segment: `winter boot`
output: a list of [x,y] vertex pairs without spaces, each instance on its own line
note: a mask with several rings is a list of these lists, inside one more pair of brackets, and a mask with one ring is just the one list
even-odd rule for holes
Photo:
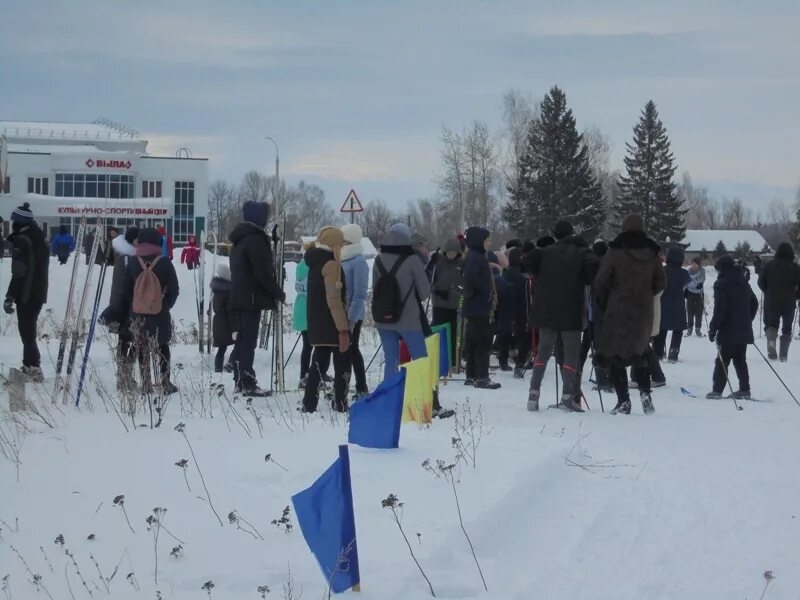
[[640,391],[640,397],[644,414],[648,415],[653,414],[655,410],[652,399],[651,394],[648,392]]
[[678,362],[678,350],[676,349],[670,349],[668,353],[668,360],[667,358],[668,363],[673,364]]
[[525,375],[525,371],[524,367],[517,366],[514,369],[513,377],[516,379],[524,379]]
[[507,361],[500,361],[499,366],[500,370],[506,372],[514,370],[509,365]]
[[652,380],[651,385],[652,388],[662,387],[666,386],[666,380]]
[[234,391],[235,393],[240,394],[248,398],[261,397],[268,397],[272,395],[271,391],[260,388],[256,382],[244,384],[240,383],[235,386]]
[[703,335],[700,328],[699,327],[695,329],[695,334],[697,338],[703,337]]
[[691,337],[692,333],[692,331],[691,327],[689,328],[688,328],[685,335],[687,336],[685,337]]
[[780,362],[787,362],[788,358],[788,353],[789,347],[791,340],[791,335],[781,335],[779,341],[779,358]]
[[584,412],[581,406],[581,400],[580,395],[574,396],[567,394],[563,394],[560,401],[559,406],[560,409],[570,412]]
[[622,414],[629,415],[631,411],[631,403],[629,399],[622,399],[617,402],[615,407],[609,412],[612,414]]
[[30,382],[37,383],[42,383],[44,380],[43,370],[39,367],[31,367],[23,366],[20,370],[27,378]]
[[178,392],[179,390],[170,380],[169,378],[165,378],[161,384],[161,389],[163,396],[169,396]]
[[705,395],[706,399],[722,399],[722,393],[720,392],[712,391]]
[[751,395],[750,390],[741,390],[741,389],[729,395],[729,399],[744,400],[751,400]]
[[538,390],[530,389],[527,404],[527,411],[535,412],[539,410],[539,401],[540,391]]
[[501,384],[493,381],[488,378],[483,378],[475,381],[474,386],[475,388],[484,389],[488,389],[493,390],[501,388]]
[[473,378],[467,377],[464,381],[464,385],[467,386],[475,386],[476,380]]
[[777,341],[777,328],[767,328],[766,333],[767,338],[767,342],[768,358],[771,360],[778,360],[777,347],[776,343]]

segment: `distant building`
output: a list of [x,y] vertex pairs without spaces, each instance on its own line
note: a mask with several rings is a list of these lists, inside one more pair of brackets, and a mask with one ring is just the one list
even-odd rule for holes
[[759,232],[752,230],[686,230],[686,235],[680,243],[685,249],[687,261],[706,252],[710,257],[721,240],[727,251],[732,254],[740,244],[748,243],[753,252],[761,255],[766,247],[768,254],[773,251]]
[[190,157],[188,151],[172,156],[153,156],[147,152],[148,142],[132,129],[104,120],[90,124],[0,121],[0,135],[6,138],[8,146],[8,168],[6,181],[0,183],[6,193],[0,196],[0,216],[7,220],[12,210],[24,202],[29,202],[37,220],[46,231],[64,224],[75,232],[82,216],[86,214],[89,225],[95,225],[100,217],[108,224],[123,228],[130,225],[158,227],[164,226],[177,244],[185,243],[189,235],[197,235],[205,229],[208,206],[208,159]]

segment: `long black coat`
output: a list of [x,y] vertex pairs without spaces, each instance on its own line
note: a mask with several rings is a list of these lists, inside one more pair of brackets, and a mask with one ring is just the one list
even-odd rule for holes
[[340,284],[341,305],[332,308],[328,300],[324,269],[327,264],[335,262],[333,252],[315,246],[306,252],[304,258],[309,267],[307,282],[307,307],[308,327],[307,332],[311,346],[338,346],[338,337],[339,329],[333,311],[338,309],[340,321],[344,322],[346,330],[347,319],[345,310],[346,302],[346,283],[344,273],[340,266]]
[[231,301],[231,282],[225,279],[218,277],[213,277],[210,284],[212,296],[213,324],[212,322],[213,347],[226,347],[234,344],[232,333],[236,330],[236,320]]
[[749,284],[746,280],[741,268],[735,265],[733,259],[728,255],[724,255],[717,260],[715,267],[718,272],[718,277],[714,285],[714,309],[712,318],[709,325],[709,337],[716,337],[716,341],[721,345],[752,344],[754,340],[752,322],[758,311],[758,301]]
[[230,263],[232,290],[231,299],[234,310],[249,311],[270,310],[276,308],[276,300],[284,301],[285,297],[275,278],[272,250],[266,232],[250,222],[242,222],[234,228],[230,236],[233,246],[230,253]]
[[9,236],[8,241],[12,249],[11,278],[7,291],[6,296],[14,299],[15,303],[41,306],[47,301],[48,289],[49,249],[43,233],[35,222],[24,226]]
[[463,313],[464,317],[490,317],[493,303],[492,298],[492,276],[484,247],[484,242],[489,236],[488,230],[476,227],[470,227],[466,233],[466,244],[469,250],[464,260],[463,267],[464,290]]
[[498,272],[493,273],[495,289],[497,296],[497,305],[495,311],[495,320],[496,333],[502,335],[511,335],[513,331],[514,314],[513,297],[513,287],[504,278],[502,274]]
[[586,328],[587,322],[585,287],[592,284],[599,267],[599,259],[582,237],[574,235],[562,239],[552,245],[536,250],[530,255],[529,266],[535,282],[531,318],[533,325],[540,328],[546,327],[558,331],[581,331]]
[[674,331],[681,331],[687,329],[687,314],[685,304],[685,290],[690,282],[689,272],[683,268],[684,252],[682,248],[674,246],[667,251],[666,260],[666,287],[661,298],[661,330]]
[[791,308],[800,296],[800,265],[796,264],[793,250],[789,244],[781,243],[778,248],[774,259],[762,267],[758,279],[758,286],[764,293],[764,307],[765,311],[783,312]]
[[[136,280],[141,273],[143,269],[138,259],[133,257],[129,259],[125,275],[118,293],[112,297],[110,305],[103,313],[101,319],[107,323],[116,322],[128,327],[132,332],[136,332],[136,323],[141,321],[142,331],[157,339],[159,346],[167,345],[172,338],[172,323],[170,311],[175,304],[179,295],[179,286],[176,272],[172,262],[163,257],[158,260],[153,268],[153,272],[158,278],[164,294],[161,313],[154,315],[138,315],[132,312],[133,298],[133,293]],[[147,263],[155,259],[155,256],[142,256],[142,260]]]
[[665,288],[665,273],[658,258],[660,247],[641,230],[620,233],[616,239],[609,243],[609,249],[602,261],[593,286],[597,307],[603,315],[594,315],[595,323],[603,323],[596,331],[597,341],[598,364],[607,367],[616,364],[630,365],[644,354],[650,340],[654,314],[654,296]]
[[503,276],[505,281],[509,286],[509,302],[511,307],[510,316],[513,322],[523,326],[527,323],[527,296],[526,291],[529,279],[527,276],[522,273],[520,265],[512,265],[507,268]]

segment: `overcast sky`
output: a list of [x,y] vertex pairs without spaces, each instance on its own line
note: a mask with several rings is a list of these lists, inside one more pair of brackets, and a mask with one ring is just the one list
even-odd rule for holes
[[273,135],[280,143],[282,176],[320,183],[335,204],[354,186],[363,200],[382,198],[397,208],[419,196],[433,196],[441,127],[460,129],[476,118],[499,130],[500,96],[511,86],[540,98],[554,83],[564,87],[580,128],[595,124],[613,139],[613,166],[619,166],[633,124],[646,100],[654,99],[670,134],[679,166],[720,193],[742,193],[752,205],[779,196],[790,199],[800,180],[800,7],[798,0],[760,2],[677,0],[598,1],[345,1],[231,0],[223,1],[8,0],[0,8],[0,119],[86,121],[103,116],[137,128],[151,143],[151,151],[172,154],[178,146],[189,146],[196,156],[209,156],[211,176],[237,180],[249,168],[273,172],[274,152],[263,136]]

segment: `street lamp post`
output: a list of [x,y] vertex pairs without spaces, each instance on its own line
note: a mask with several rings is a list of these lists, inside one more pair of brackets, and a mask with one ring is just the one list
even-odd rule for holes
[[280,215],[279,194],[280,189],[279,166],[280,163],[279,158],[279,148],[275,139],[269,136],[266,136],[266,140],[270,141],[274,145],[276,154],[275,159],[275,186],[273,189],[273,196],[275,207],[276,219]]

